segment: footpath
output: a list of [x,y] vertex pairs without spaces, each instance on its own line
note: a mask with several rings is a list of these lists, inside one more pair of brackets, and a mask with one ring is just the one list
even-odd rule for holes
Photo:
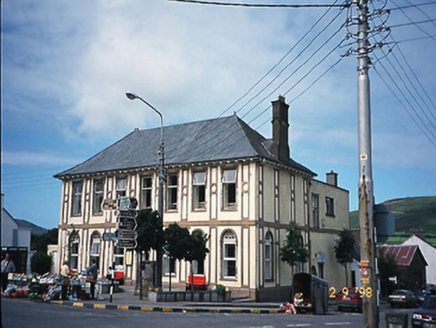
[[88,300],[78,300],[80,301],[69,300],[63,301],[53,300],[49,303],[61,305],[111,310],[130,310],[154,312],[189,312],[212,313],[233,313],[256,314],[272,314],[285,313],[285,310],[280,309],[280,303],[260,303],[252,301],[246,302],[242,300],[235,300],[231,302],[220,303],[214,302],[207,303],[203,302],[151,302],[146,296],[141,300],[139,295],[134,295],[134,286],[129,286],[123,285],[117,292],[113,294],[112,302],[110,302],[110,294],[102,294],[98,299]]

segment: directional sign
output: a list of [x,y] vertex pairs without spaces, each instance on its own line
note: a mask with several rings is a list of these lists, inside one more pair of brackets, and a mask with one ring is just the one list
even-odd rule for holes
[[118,206],[121,212],[122,211],[127,211],[131,209],[135,209],[137,207],[138,203],[137,199],[132,197],[120,197],[118,201]]
[[122,248],[136,248],[137,244],[136,240],[128,240],[122,239],[117,241],[116,246]]
[[118,209],[118,204],[117,200],[113,199],[104,199],[101,205],[102,210],[114,210]]
[[114,233],[118,240],[124,239],[127,240],[136,240],[137,236],[137,232],[132,230],[118,230]]
[[136,220],[134,217],[119,217],[117,221],[118,221],[118,229],[129,230],[135,230],[137,225]]
[[117,238],[115,237],[115,233],[103,233],[103,241],[113,241],[113,242],[117,241]]

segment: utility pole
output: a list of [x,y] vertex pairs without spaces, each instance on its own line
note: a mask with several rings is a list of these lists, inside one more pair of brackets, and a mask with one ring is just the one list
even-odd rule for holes
[[357,5],[358,21],[357,49],[358,59],[358,128],[359,150],[359,215],[361,260],[360,267],[362,275],[361,283],[363,300],[364,327],[373,328],[377,328],[379,320],[377,302],[378,298],[377,285],[377,271],[375,257],[376,250],[374,236],[374,218],[373,213],[374,203],[372,169],[371,127],[370,106],[370,81],[368,72],[369,68],[369,59],[368,55],[370,48],[368,41],[368,35],[369,31],[368,22],[368,0],[356,0],[353,2]]

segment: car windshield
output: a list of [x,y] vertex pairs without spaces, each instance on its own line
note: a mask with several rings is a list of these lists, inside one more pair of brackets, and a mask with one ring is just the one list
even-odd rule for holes
[[393,292],[392,295],[405,295],[408,293],[404,290],[397,290]]
[[424,302],[422,307],[426,309],[435,309],[436,311],[436,297],[428,297]]

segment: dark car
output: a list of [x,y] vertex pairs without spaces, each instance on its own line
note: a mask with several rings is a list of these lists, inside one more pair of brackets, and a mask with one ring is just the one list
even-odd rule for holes
[[415,311],[412,316],[412,327],[421,327],[425,328],[430,327],[436,327],[436,296],[427,296],[422,305],[422,306]]
[[406,307],[416,307],[418,303],[418,298],[414,295],[412,291],[408,290],[398,289],[400,290],[396,290],[390,295],[389,296],[388,301],[390,304],[392,308],[399,306]]
[[361,312],[362,310],[362,297],[358,289],[354,288],[355,287],[351,287],[349,288],[345,288],[339,293],[338,293],[336,297],[337,305],[339,311],[343,311],[345,309],[355,310]]
[[426,297],[426,296],[430,294],[430,292],[424,289],[417,289],[412,291],[417,298],[418,300],[418,306],[422,305]]

